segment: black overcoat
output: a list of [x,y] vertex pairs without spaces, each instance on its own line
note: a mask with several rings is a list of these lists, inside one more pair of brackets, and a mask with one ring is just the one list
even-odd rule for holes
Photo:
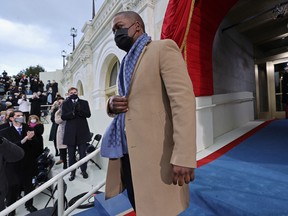
[[89,106],[88,101],[84,100],[78,98],[78,101],[74,104],[71,99],[69,98],[68,98],[63,102],[62,107],[62,114],[61,116],[62,120],[66,120],[65,130],[63,140],[63,144],[68,145],[78,145],[87,144],[91,139],[91,137],[89,127],[87,120],[91,115],[91,114]]
[[[3,201],[7,191],[7,185],[10,180],[6,175],[6,164],[9,163],[17,162],[19,160],[24,157],[24,153],[23,149],[13,143],[12,143],[7,140],[3,140],[3,143],[0,144],[0,196],[3,196]],[[0,210],[1,212],[1,208]]]

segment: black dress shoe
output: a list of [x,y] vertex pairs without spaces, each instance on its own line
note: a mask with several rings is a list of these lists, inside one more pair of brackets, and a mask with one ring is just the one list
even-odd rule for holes
[[88,177],[88,173],[86,171],[82,171],[82,173],[81,173],[84,179],[87,179]]
[[73,181],[75,178],[75,172],[71,172],[69,179],[69,181]]
[[39,210],[32,205],[28,206],[26,206],[26,209],[31,213],[36,211]]

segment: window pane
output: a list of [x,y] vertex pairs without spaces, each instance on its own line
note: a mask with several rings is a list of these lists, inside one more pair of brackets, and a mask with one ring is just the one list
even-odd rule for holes
[[116,84],[118,72],[118,62],[116,62],[113,67],[111,73],[110,78],[109,87],[115,86]]
[[269,110],[268,97],[268,93],[267,76],[266,63],[258,65],[258,69],[259,83],[259,98],[260,112],[268,112]]
[[277,111],[284,111],[285,109],[284,103],[286,105],[287,100],[286,96],[288,91],[287,86],[287,62],[283,62],[285,63],[275,64],[274,67],[275,92],[276,110]]

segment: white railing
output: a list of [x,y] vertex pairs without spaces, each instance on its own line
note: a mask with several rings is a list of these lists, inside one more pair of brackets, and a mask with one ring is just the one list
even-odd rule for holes
[[64,188],[64,184],[63,177],[70,173],[71,171],[75,170],[79,167],[86,162],[87,162],[94,157],[99,153],[100,149],[96,149],[96,150],[85,157],[70,167],[64,170],[60,173],[56,175],[52,178],[19,200],[2,211],[0,212],[0,216],[4,216],[8,214],[27,201],[51,186],[52,185],[57,182],[58,204],[58,215],[61,216],[66,216],[68,215],[86,200],[93,194],[105,185],[105,179],[101,181],[82,197],[76,202],[71,206],[65,210],[64,209],[64,197],[65,193]]

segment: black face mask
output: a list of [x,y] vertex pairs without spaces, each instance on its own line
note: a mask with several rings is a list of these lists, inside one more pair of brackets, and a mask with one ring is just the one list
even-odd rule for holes
[[70,94],[70,98],[74,100],[78,98],[78,95],[74,94],[72,94],[71,96]]
[[115,34],[114,40],[118,48],[123,50],[127,52],[131,49],[134,35],[136,34],[136,31],[132,37],[131,38],[128,34],[128,31],[135,23],[128,28],[122,28],[117,30]]

